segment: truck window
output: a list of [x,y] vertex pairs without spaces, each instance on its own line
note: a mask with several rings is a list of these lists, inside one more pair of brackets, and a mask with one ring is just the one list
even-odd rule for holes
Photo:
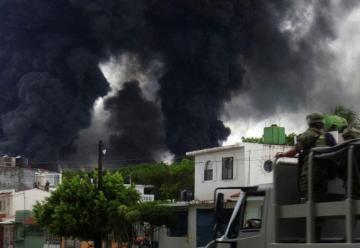
[[262,222],[262,218],[264,202],[264,196],[258,195],[256,196],[248,196],[246,199],[242,225],[242,229],[249,230],[253,230],[260,229],[261,227]]
[[259,192],[255,195],[248,195],[244,201],[240,210],[236,213],[234,221],[231,223],[227,237],[231,239],[239,236],[239,232],[250,232],[257,231],[261,228],[262,220],[263,213],[265,192]]

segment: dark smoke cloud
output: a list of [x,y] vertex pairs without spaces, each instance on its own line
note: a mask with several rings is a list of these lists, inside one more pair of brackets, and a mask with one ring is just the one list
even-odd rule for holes
[[[280,106],[295,110],[302,106],[309,96],[315,80],[318,66],[331,59],[325,49],[327,42],[335,38],[333,18],[330,13],[331,1],[312,1],[216,0],[56,0],[30,0],[24,1],[0,0],[0,88],[3,93],[0,99],[1,131],[1,148],[2,152],[23,153],[32,159],[47,160],[62,157],[74,149],[73,145],[80,129],[88,128],[91,118],[91,110],[95,100],[108,92],[108,84],[98,66],[102,62],[125,53],[135,54],[144,69],[156,59],[164,63],[164,70],[158,81],[160,88],[158,94],[161,109],[160,113],[156,102],[145,100],[137,83],[128,81],[120,92],[106,102],[106,108],[111,114],[109,126],[113,133],[110,139],[111,149],[123,157],[141,156],[148,157],[163,149],[163,141],[174,155],[182,155],[187,151],[220,145],[231,133],[220,119],[224,110],[224,104],[240,91],[250,105],[248,114],[264,115],[273,113]],[[141,139],[143,133],[153,133],[151,141]],[[342,8],[351,9],[354,1],[344,3]],[[300,16],[308,10],[312,17]],[[307,27],[305,31],[300,28]]]
[[[306,109],[310,111],[327,111],[329,107],[344,102],[339,76],[333,69],[335,58],[334,54],[330,51],[330,43],[337,39],[338,31],[336,25],[337,18],[344,18],[359,3],[354,1],[341,1],[337,2],[325,1],[268,1],[265,5],[260,1],[253,1],[252,6],[256,10],[246,21],[243,35],[247,39],[242,53],[243,57],[243,65],[246,69],[246,75],[244,79],[247,89],[240,94],[240,99],[235,100],[228,109],[233,119],[237,117],[244,118],[248,116],[254,119],[264,119],[277,113],[295,112]],[[336,15],[336,11],[341,12]]]
[[163,123],[159,107],[155,102],[148,101],[144,97],[137,81],[125,82],[122,89],[118,91],[116,95],[105,102],[105,109],[109,111],[111,115],[108,122],[108,126],[113,134],[109,138],[110,151],[109,152],[110,156],[120,159],[137,163],[146,161],[147,162],[151,161],[159,152],[166,150],[165,145],[165,139],[163,130]]
[[241,9],[237,1],[160,1],[150,9],[148,16],[151,23],[155,28],[156,38],[155,43],[158,49],[162,50],[166,64],[166,71],[159,81],[161,87],[159,94],[161,98],[162,106],[165,122],[167,144],[171,151],[178,155],[183,155],[186,151],[217,146],[226,139],[230,132],[219,119],[225,101],[230,99],[231,92],[241,88],[243,73],[239,58],[241,45]]
[[0,145],[2,152],[9,153],[13,155],[23,154],[30,158],[36,163],[55,164],[61,155],[73,149],[72,145],[77,136],[79,129],[88,127],[91,120],[91,109],[96,98],[107,94],[108,84],[98,66],[100,58],[98,49],[94,47],[95,42],[86,32],[86,27],[75,9],[66,1],[0,1],[0,87],[5,97],[0,97],[2,132],[1,138],[3,141]]

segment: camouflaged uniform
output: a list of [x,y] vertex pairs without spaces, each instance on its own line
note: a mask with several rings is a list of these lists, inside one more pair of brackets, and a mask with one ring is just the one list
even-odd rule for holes
[[[356,128],[352,127],[349,127],[344,130],[343,135],[344,140],[359,139],[360,137],[360,130]],[[360,185],[359,174],[355,172],[354,174],[353,183],[353,194],[354,198],[359,199],[360,199]],[[347,186],[347,163],[346,163],[342,165],[343,169],[339,171],[340,176],[344,181],[345,189]],[[355,154],[355,158],[357,161],[358,166],[360,166],[360,159],[359,155],[360,151],[356,149]],[[360,171],[360,168],[357,168],[358,171]]]
[[[317,147],[326,147],[327,145],[325,139],[324,133],[316,128],[308,128],[304,133],[300,134],[297,138],[297,143],[296,148],[302,152],[299,159],[300,170],[299,181],[299,190],[302,198],[307,199],[308,185],[308,174],[309,154],[311,149]],[[328,173],[328,169],[319,161],[314,163],[313,171],[315,180],[314,181],[314,199],[317,201],[322,201],[326,197],[327,187]]]
[[360,138],[360,130],[356,128],[350,127],[349,127],[345,129],[342,135],[343,135],[344,140],[356,139]]

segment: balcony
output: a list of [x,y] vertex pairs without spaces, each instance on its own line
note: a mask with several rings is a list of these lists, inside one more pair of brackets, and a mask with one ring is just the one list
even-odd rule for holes
[[147,202],[154,201],[155,196],[152,194],[141,194],[140,197],[140,201],[143,202]]

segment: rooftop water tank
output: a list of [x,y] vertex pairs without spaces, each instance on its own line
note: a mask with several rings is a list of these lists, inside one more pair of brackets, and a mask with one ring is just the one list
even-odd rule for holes
[[264,130],[263,139],[263,143],[265,144],[284,145],[285,143],[285,128],[283,127],[278,127],[278,126],[274,124],[269,127],[265,127]]

